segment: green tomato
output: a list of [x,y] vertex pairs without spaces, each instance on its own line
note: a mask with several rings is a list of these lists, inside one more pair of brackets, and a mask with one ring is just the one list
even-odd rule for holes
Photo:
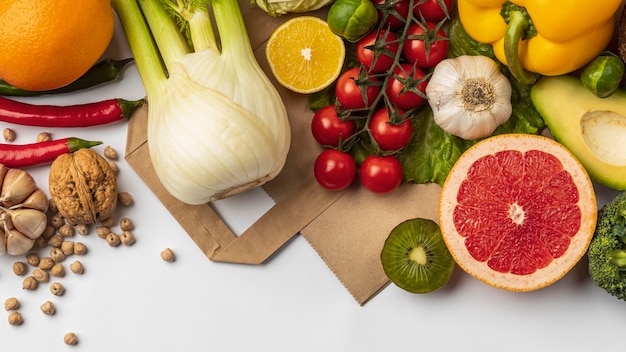
[[595,95],[601,98],[607,97],[614,93],[618,88],[625,72],[625,65],[621,58],[613,53],[609,52],[603,52],[583,68],[580,77],[582,84]]
[[327,22],[331,31],[337,35],[342,37],[351,42],[355,42],[369,32],[369,30],[378,22],[378,15],[377,10],[373,3],[369,0],[336,0],[329,9],[327,18]]

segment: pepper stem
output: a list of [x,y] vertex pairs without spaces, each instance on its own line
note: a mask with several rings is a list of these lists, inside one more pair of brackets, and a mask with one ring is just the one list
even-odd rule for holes
[[118,103],[122,111],[122,118],[124,119],[128,119],[133,115],[134,111],[146,104],[145,99],[131,100],[127,100],[119,98],[118,99]]
[[67,147],[70,152],[73,152],[79,149],[85,148],[89,148],[102,144],[102,142],[100,141],[90,141],[77,138],[73,137],[69,137],[68,139],[67,137],[66,143]]
[[529,85],[534,83],[537,79],[538,75],[528,71],[523,68],[520,62],[518,49],[519,43],[529,28],[530,22],[524,12],[519,9],[511,9],[508,15],[508,24],[504,39],[504,49],[507,65],[513,75],[520,83]]

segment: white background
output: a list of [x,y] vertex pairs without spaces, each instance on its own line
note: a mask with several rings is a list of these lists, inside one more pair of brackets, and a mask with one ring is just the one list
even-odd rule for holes
[[[59,280],[67,288],[64,296],[55,298],[44,284],[34,291],[22,290],[22,278],[14,275],[11,268],[16,257],[0,256],[0,300],[15,296],[23,303],[19,310],[25,321],[20,327],[7,324],[8,311],[0,321],[0,350],[5,351],[229,351],[450,351],[455,350],[478,351],[582,351],[623,350],[626,324],[626,302],[618,300],[595,286],[588,277],[586,260],[581,261],[566,277],[549,287],[530,293],[512,293],[493,288],[479,282],[458,269],[446,287],[432,294],[414,295],[390,285],[364,307],[358,305],[303,237],[297,236],[263,266],[215,263],[208,260],[124,160],[120,158],[119,188],[132,194],[136,202],[130,207],[119,207],[115,217],[127,216],[135,222],[137,242],[133,246],[112,248],[93,233],[72,239],[86,243],[89,249],[85,256],[67,259],[66,264],[79,258],[86,268],[83,275],[68,274]],[[120,82],[70,95],[24,99],[32,102],[57,104],[86,102],[116,97],[135,100],[145,94],[134,66],[129,66]],[[235,232],[240,233],[273,204],[260,189],[216,204]],[[109,144],[122,156],[125,149],[126,123],[88,129],[47,129],[56,138],[73,136],[104,141],[103,145],[95,148],[101,152]],[[104,56],[120,59],[131,55],[125,39],[118,26],[111,48]],[[0,125],[16,129],[18,136],[16,143],[31,143],[44,128]],[[30,169],[40,187],[47,191],[47,165]],[[38,306],[46,300],[52,300],[58,309],[55,316],[44,316]],[[163,262],[158,254],[166,247],[172,248],[178,259],[172,263]],[[63,335],[73,330],[81,341],[75,346],[64,346]],[[598,187],[599,203],[603,203],[617,193]]]

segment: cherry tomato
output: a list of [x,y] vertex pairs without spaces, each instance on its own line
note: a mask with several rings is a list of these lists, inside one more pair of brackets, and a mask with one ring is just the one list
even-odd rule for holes
[[388,15],[384,23],[384,28],[388,28],[392,31],[395,31],[401,28],[405,23],[408,16],[410,10],[409,6],[411,1],[405,0],[372,0],[378,12],[378,17],[381,21],[383,17],[383,9],[387,10]]
[[403,46],[403,54],[409,63],[414,63],[421,68],[431,68],[435,66],[446,57],[448,49],[448,41],[445,33],[442,28],[437,29],[437,24],[430,22],[424,23],[416,23],[411,25],[408,30],[408,34]]
[[323,187],[329,190],[337,191],[346,188],[352,183],[356,176],[356,164],[352,156],[348,153],[333,149],[326,149],[317,156],[314,165],[314,175],[318,183]]
[[[381,89],[379,85],[368,85],[366,88],[364,84],[368,81],[374,83],[378,81],[375,77],[369,76],[359,79],[360,68],[356,67],[347,70],[337,79],[335,89],[335,94],[340,104],[346,109],[357,109],[370,107],[378,95]],[[365,100],[360,87],[365,87],[365,96],[367,100]],[[357,82],[363,82],[363,85],[357,85]]]
[[450,18],[451,12],[454,5],[454,0],[420,0],[415,2],[415,5],[413,10],[415,18],[420,19],[422,15],[426,21],[433,22],[439,22],[447,18]]
[[401,109],[408,110],[415,108],[422,104],[425,98],[425,92],[428,82],[424,72],[419,67],[415,67],[409,64],[404,63],[395,67],[393,74],[389,79],[386,88],[386,93],[391,103]]
[[378,31],[374,29],[357,42],[356,51],[356,55],[359,62],[364,65],[368,72],[377,73],[387,72],[392,66],[399,47],[398,37],[392,32],[385,30]]
[[401,184],[403,176],[402,166],[398,158],[392,155],[384,156],[369,155],[364,161],[361,166],[360,173],[360,178],[361,182],[369,191],[381,194],[388,193],[396,189]]
[[339,144],[340,140],[344,140],[353,135],[356,129],[356,122],[353,120],[343,120],[338,116],[334,105],[329,105],[318,110],[314,115],[311,122],[311,129],[313,137],[319,144],[328,146],[337,147]]
[[[393,151],[398,150],[406,146],[410,142],[412,135],[412,125],[410,120],[406,117],[401,123],[392,123],[390,118],[388,109],[384,107],[375,112],[370,121],[369,128],[371,134],[382,151]],[[405,111],[399,110],[396,114],[402,115]]]

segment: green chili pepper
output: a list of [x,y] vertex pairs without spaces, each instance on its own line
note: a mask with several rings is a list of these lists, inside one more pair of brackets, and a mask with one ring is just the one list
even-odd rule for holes
[[327,20],[329,27],[333,33],[346,39],[351,42],[355,42],[369,32],[370,29],[377,23],[378,17],[378,13],[376,8],[370,0],[336,0],[331,6],[328,11]]
[[607,97],[614,93],[619,87],[625,72],[625,65],[621,58],[615,54],[607,51],[600,54],[593,60],[583,68],[580,77],[582,84],[594,94],[601,98]]
[[94,65],[82,76],[77,80],[66,86],[52,90],[40,91],[31,91],[18,88],[11,85],[0,78],[0,95],[9,96],[20,96],[24,97],[51,94],[66,93],[89,88],[102,84],[112,82],[119,79],[125,67],[134,60],[131,58],[119,60],[108,59],[102,60]]

